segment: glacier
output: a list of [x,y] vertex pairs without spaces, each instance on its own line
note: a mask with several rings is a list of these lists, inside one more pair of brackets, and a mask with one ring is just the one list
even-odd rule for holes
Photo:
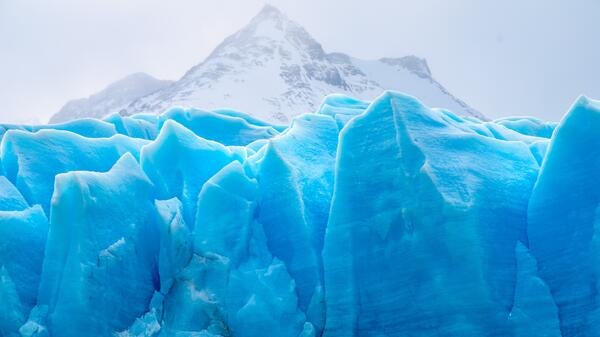
[[581,96],[559,124],[524,116],[485,122],[473,117],[460,117],[445,109],[427,107],[415,97],[389,90],[370,103],[342,95],[328,95],[315,113],[299,115],[289,126],[275,125],[234,110],[205,110],[175,107],[161,114],[111,115],[101,120],[85,119],[42,126],[4,125],[0,126],[0,336],[55,337],[96,336],[140,337],[317,336],[600,336],[600,194],[596,177],[600,164],[600,103]]

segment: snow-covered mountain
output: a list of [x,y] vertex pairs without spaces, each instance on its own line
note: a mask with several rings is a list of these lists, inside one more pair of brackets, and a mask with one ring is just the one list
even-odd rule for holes
[[117,112],[124,108],[134,100],[152,93],[173,83],[173,81],[161,80],[155,78],[147,74],[141,72],[132,74],[110,85],[98,93],[94,94],[87,98],[76,99],[68,102],[62,107],[60,111],[53,115],[49,122],[56,123],[84,117],[94,117],[99,118],[113,112]]
[[[288,123],[294,115],[316,111],[325,95],[333,93],[342,93],[365,100],[371,100],[387,89],[401,91],[417,97],[430,106],[447,108],[460,115],[484,117],[475,110],[451,94],[433,78],[425,60],[414,56],[373,60],[361,60],[342,53],[326,53],[322,47],[303,27],[291,20],[274,7],[268,5],[240,31],[225,39],[203,62],[191,68],[181,79],[150,94],[137,98],[125,107],[106,109],[102,107],[87,108],[87,111],[110,113],[118,111],[126,115],[142,112],[160,113],[173,106],[194,107],[205,109],[228,108],[240,110],[272,122]],[[72,114],[79,117],[84,114]]]

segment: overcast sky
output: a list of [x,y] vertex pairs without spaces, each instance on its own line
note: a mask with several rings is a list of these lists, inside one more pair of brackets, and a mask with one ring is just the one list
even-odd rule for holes
[[[512,115],[530,115],[558,121],[579,94],[600,98],[600,0],[507,0],[503,1],[469,0],[422,0],[416,1],[388,0],[327,0],[270,0],[273,4],[302,25],[329,51],[338,51],[369,59],[415,54],[427,59],[434,77],[452,93],[491,118]],[[0,0],[0,122],[44,122],[69,99],[89,96],[112,82],[133,72],[143,71],[161,79],[179,79],[187,69],[201,61],[223,38],[239,29],[261,9],[266,1],[258,0]]]

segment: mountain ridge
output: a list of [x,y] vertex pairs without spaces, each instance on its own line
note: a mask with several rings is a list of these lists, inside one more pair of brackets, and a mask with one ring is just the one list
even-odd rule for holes
[[124,108],[133,100],[139,97],[146,95],[162,88],[174,82],[173,81],[157,79],[143,72],[135,72],[107,86],[99,92],[91,95],[86,98],[81,98],[68,101],[61,109],[50,118],[50,123],[57,123],[67,121],[73,119],[87,117],[100,118],[112,112],[117,112]]
[[137,97],[117,111],[108,111],[129,115],[142,112],[161,113],[173,106],[192,107],[210,110],[221,108],[229,108],[246,112],[254,116],[271,122],[288,123],[294,116],[304,113],[315,112],[327,94],[339,93],[370,101],[385,90],[402,91],[419,98],[429,105],[446,108],[460,115],[472,116],[485,119],[483,115],[452,95],[438,82],[433,78],[426,60],[412,55],[396,58],[386,57],[375,60],[362,60],[340,52],[327,53],[320,43],[303,27],[290,19],[278,9],[267,4],[247,25],[225,39],[200,63],[192,67],[178,80],[149,94]]

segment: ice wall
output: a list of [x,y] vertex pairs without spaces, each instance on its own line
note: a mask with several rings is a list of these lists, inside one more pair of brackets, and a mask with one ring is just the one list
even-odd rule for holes
[[326,98],[317,113],[298,116],[289,127],[274,126],[233,110],[207,111],[175,108],[160,115],[110,116],[103,120],[82,120],[50,126],[3,126],[0,156],[0,336],[171,336],[184,337],[248,336],[307,337],[330,336],[596,336],[600,319],[598,264],[600,260],[596,221],[600,199],[595,177],[600,165],[596,134],[600,127],[600,103],[581,97],[558,126],[531,118],[514,118],[488,122],[458,117],[448,110],[427,108],[416,98],[388,91],[370,104],[337,94]]

